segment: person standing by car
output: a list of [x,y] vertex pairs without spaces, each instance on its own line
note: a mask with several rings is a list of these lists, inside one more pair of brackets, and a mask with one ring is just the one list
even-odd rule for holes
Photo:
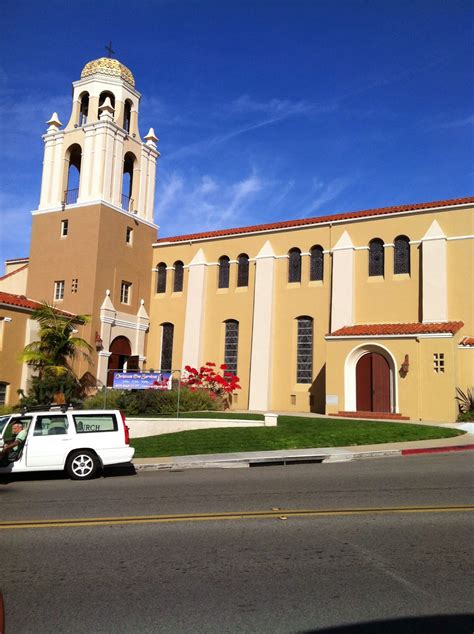
[[13,439],[9,442],[5,444],[0,454],[0,466],[6,466],[10,462],[16,460],[23,445],[26,439],[27,433],[27,429],[24,429],[22,423],[14,423],[12,427]]

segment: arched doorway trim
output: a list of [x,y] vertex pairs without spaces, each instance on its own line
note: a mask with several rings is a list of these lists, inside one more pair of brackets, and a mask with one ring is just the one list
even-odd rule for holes
[[395,358],[390,350],[384,346],[379,344],[369,344],[365,343],[356,347],[347,355],[344,370],[345,402],[344,411],[356,411],[357,407],[356,384],[356,366],[361,357],[370,352],[378,353],[386,359],[389,365],[390,375],[390,408],[392,413],[399,413],[398,393],[396,375],[396,370],[397,366]]
[[112,340],[109,350],[111,353],[108,360],[107,385],[110,386],[113,384],[113,374],[112,370],[121,370],[128,359],[131,355],[131,345],[129,339],[126,337],[119,335]]

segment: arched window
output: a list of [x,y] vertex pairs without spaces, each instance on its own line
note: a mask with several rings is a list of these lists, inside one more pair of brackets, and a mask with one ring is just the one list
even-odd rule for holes
[[218,288],[229,288],[230,264],[230,260],[228,256],[223,256],[219,258],[219,271],[218,284]]
[[78,125],[81,127],[87,123],[89,104],[89,94],[86,92],[81,95],[80,100],[79,116]]
[[227,320],[225,323],[225,339],[224,362],[227,366],[226,372],[237,375],[238,342],[239,326],[239,322],[235,320]]
[[301,383],[308,384],[312,383],[312,369],[313,347],[313,318],[306,316],[297,317],[297,366],[296,379],[297,383]]
[[130,100],[126,100],[124,105],[124,109],[123,128],[124,128],[126,132],[130,132],[131,117],[132,103]]
[[82,150],[78,144],[73,144],[67,151],[66,156],[68,164],[67,181],[64,199],[65,204],[75,204],[77,201],[79,189],[80,181]]
[[289,258],[288,273],[288,282],[301,282],[301,253],[300,249],[296,248],[292,248],[288,254]]
[[410,274],[410,242],[408,236],[400,235],[394,239],[394,274],[404,274],[402,273]]
[[249,258],[247,254],[242,254],[238,256],[238,264],[237,287],[247,287],[249,278]]
[[174,264],[174,273],[173,288],[173,292],[181,292],[183,289],[183,282],[184,266],[182,261],[176,261]]
[[124,159],[123,169],[122,186],[122,208],[128,211],[133,211],[133,200],[132,196],[133,188],[133,173],[136,159],[132,152],[126,152]]
[[318,245],[311,247],[310,254],[310,281],[322,281],[324,274],[324,257],[323,248]]
[[369,276],[384,276],[384,242],[380,239],[376,238],[371,240],[369,244]]
[[167,270],[166,264],[162,262],[158,264],[157,269],[157,293],[166,293],[166,278]]
[[108,96],[109,98],[113,108],[115,108],[115,97],[113,93],[109,91],[105,91],[100,94],[99,99],[99,115],[100,113],[100,108],[104,103]]
[[163,323],[162,326],[161,357],[161,371],[171,371],[172,369],[173,339],[174,337],[174,325],[171,323]]

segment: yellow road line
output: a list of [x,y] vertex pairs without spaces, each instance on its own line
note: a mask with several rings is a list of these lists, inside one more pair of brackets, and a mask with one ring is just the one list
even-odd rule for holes
[[344,509],[284,509],[265,511],[186,514],[139,516],[90,518],[77,518],[46,520],[0,521],[0,530],[31,528],[52,528],[115,525],[157,523],[186,522],[232,520],[251,519],[274,519],[296,517],[317,517],[363,515],[403,514],[408,513],[435,513],[470,512],[474,511],[474,505],[456,505],[452,506],[364,508]]

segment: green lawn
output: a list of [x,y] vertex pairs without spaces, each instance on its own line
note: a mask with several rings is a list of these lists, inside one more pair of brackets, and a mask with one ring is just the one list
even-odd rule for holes
[[345,446],[442,438],[463,435],[462,431],[441,427],[385,422],[308,418],[289,416],[279,416],[277,427],[239,428],[229,428],[194,430],[143,438],[131,439],[131,445],[136,449],[135,458],[146,457],[171,456],[270,450]]

